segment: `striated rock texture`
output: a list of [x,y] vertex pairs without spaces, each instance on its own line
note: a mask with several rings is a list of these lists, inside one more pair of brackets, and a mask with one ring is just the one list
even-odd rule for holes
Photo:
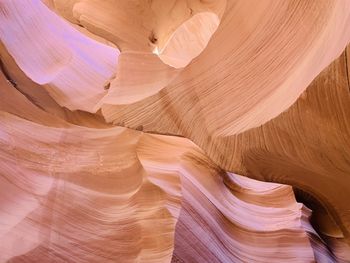
[[[254,181],[232,174],[227,174],[208,159],[201,150],[187,139],[169,136],[151,135],[120,127],[105,129],[97,129],[74,126],[60,119],[47,118],[48,114],[37,108],[2,78],[1,88],[26,110],[15,113],[21,118],[5,112],[12,112],[11,105],[2,104],[1,121],[1,227],[1,261],[13,262],[170,262],[170,258],[190,262],[203,262],[204,257],[209,261],[235,260],[263,262],[277,252],[281,255],[275,261],[286,260],[301,262],[313,261],[314,254],[307,234],[310,230],[303,225],[307,210],[300,204],[296,203],[291,187]],[[211,244],[194,255],[186,242],[194,243],[198,236]],[[254,249],[263,241],[268,245],[256,254]],[[227,251],[220,249],[221,241],[226,243]],[[206,249],[212,250],[212,259],[207,256]],[[175,241],[175,252],[172,256]]]
[[349,76],[350,0],[321,0],[315,1],[293,0],[278,1],[268,0],[131,0],[0,0],[0,262],[284,262],[350,262],[350,85]]
[[[1,122],[1,230],[1,261],[14,262],[169,262],[172,256],[173,247],[175,243],[174,259],[190,262],[229,262],[233,260],[264,262],[273,255],[277,261],[305,262],[314,261],[314,254],[303,223],[303,205],[296,203],[291,187],[254,181],[223,172],[208,159],[199,148],[186,139],[156,135],[149,135],[123,128],[116,128],[99,130],[74,126],[58,128],[36,124],[4,112],[0,114]],[[174,241],[175,222],[178,222]],[[231,187],[225,187],[224,178]],[[262,241],[266,244],[257,250]],[[226,248],[219,247],[223,241]],[[192,248],[193,242],[199,243]]]

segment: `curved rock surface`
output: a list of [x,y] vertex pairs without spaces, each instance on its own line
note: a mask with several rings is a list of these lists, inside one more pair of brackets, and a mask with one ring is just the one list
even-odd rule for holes
[[273,262],[350,262],[350,89],[349,46],[344,50],[350,39],[350,2],[346,0],[301,1],[189,0],[105,0],[26,0],[20,1],[0,0],[0,262]]
[[[74,126],[67,128],[55,128],[41,125],[1,112],[1,206],[1,260],[13,262],[37,262],[44,259],[48,262],[136,262],[169,262],[172,256],[173,247],[175,241],[175,257],[188,262],[204,262],[202,258],[207,258],[207,262],[228,262],[233,260],[263,262],[277,253],[281,255],[275,261],[305,262],[314,260],[314,254],[302,222],[302,205],[295,202],[291,188],[279,185],[267,188],[266,183],[253,182],[250,191],[261,191],[273,201],[264,201],[258,205],[242,199],[249,199],[249,194],[241,191],[241,200],[224,185],[221,170],[208,160],[200,149],[186,139],[155,135],[149,135],[123,128],[116,128],[99,130]],[[215,261],[209,258],[206,249],[195,255],[186,242],[196,242],[196,238],[206,239],[211,245],[204,243]],[[225,243],[226,251],[217,251],[221,242]],[[254,250],[263,240],[267,245]],[[236,176],[228,173],[225,179],[230,180]],[[175,221],[179,221],[177,226],[174,242]],[[239,178],[244,182],[251,179]]]
[[59,104],[72,110],[82,110],[93,112],[98,110],[98,103],[106,93],[104,87],[112,76],[116,67],[119,50],[102,44],[83,35],[48,9],[40,0],[24,1],[9,1],[1,1],[0,32],[0,38],[21,69],[36,83],[45,85],[50,94]]

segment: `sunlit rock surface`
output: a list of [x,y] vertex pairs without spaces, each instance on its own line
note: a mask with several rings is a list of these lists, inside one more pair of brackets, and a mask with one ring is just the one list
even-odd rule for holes
[[350,7],[348,0],[291,1],[255,0],[155,0],[151,1],[107,0],[0,0],[0,262],[257,262],[350,262],[350,86],[349,75]]

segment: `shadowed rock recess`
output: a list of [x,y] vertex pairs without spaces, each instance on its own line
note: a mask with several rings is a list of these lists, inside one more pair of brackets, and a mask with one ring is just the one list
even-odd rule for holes
[[0,0],[0,262],[17,263],[130,263],[134,262],[213,263],[240,262],[350,262],[350,0],[90,0]]

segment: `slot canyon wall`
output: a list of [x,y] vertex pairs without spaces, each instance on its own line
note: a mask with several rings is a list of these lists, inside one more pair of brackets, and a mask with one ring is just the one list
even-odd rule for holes
[[350,0],[206,0],[0,0],[0,262],[122,262],[346,262],[350,262],[350,77]]

